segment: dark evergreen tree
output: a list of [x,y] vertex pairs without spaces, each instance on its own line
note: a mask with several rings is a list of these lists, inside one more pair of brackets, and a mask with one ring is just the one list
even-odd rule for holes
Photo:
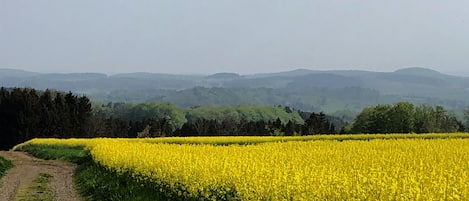
[[325,134],[331,134],[336,133],[335,128],[331,122],[327,119],[325,114],[323,112],[317,113],[312,112],[310,116],[305,122],[303,128],[303,133],[304,135]]
[[283,131],[286,136],[291,136],[296,132],[295,129],[295,125],[292,121],[288,121],[288,122],[285,126]]
[[63,138],[74,137],[91,136],[94,134],[86,133],[92,130],[87,123],[92,118],[91,111],[91,105],[88,98],[84,97],[78,97],[69,92],[64,98],[63,93],[46,90],[43,92],[38,92],[33,89],[22,89],[18,88],[10,89],[0,88],[0,149],[7,149],[19,143],[38,137],[56,137]]

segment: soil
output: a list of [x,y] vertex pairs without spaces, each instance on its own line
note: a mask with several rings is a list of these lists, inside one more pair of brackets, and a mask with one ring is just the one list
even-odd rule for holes
[[74,187],[73,179],[72,177],[76,167],[76,164],[65,162],[49,160],[41,160],[23,152],[9,151],[0,151],[0,155],[6,159],[12,161],[15,167],[7,171],[6,174],[0,181],[0,201],[13,201],[20,186],[29,185],[38,177],[40,173],[44,173],[52,175],[49,185],[54,195],[54,200],[61,201],[77,201],[81,200]]

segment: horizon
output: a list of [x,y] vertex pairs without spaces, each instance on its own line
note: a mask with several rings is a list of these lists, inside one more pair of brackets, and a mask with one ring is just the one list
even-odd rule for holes
[[134,71],[111,73],[107,72],[95,71],[78,71],[58,72],[36,71],[32,70],[28,70],[16,68],[6,68],[0,67],[0,70],[11,70],[27,72],[31,73],[48,74],[73,74],[78,73],[76,74],[85,73],[83,74],[89,73],[104,74],[108,76],[123,74],[142,73],[157,74],[176,75],[199,76],[206,76],[218,74],[223,73],[232,73],[245,76],[281,73],[296,71],[300,70],[313,71],[325,72],[342,71],[360,71],[382,73],[390,73],[405,69],[411,69],[413,68],[430,70],[435,71],[442,74],[460,77],[469,77],[469,71],[454,71],[456,72],[448,71],[441,71],[426,67],[404,67],[389,71],[380,71],[357,69],[315,69],[301,68],[291,69],[283,71],[259,72],[247,74],[236,72],[223,72],[225,71],[206,73],[174,73],[156,72],[138,71]]

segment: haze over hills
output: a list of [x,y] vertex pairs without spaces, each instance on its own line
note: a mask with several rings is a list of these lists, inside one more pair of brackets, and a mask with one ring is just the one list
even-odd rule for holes
[[444,74],[430,69],[414,67],[401,69],[394,72],[379,72],[348,70],[341,70],[321,71],[302,69],[284,72],[247,75],[241,75],[234,73],[219,73],[211,75],[183,75],[148,73],[143,72],[109,75],[98,73],[79,73],[57,74],[41,73],[10,69],[0,69],[0,85],[6,87],[30,87],[38,89],[53,89],[85,94],[98,101],[126,102],[169,101],[184,107],[191,107],[203,105],[284,105],[304,110],[334,112],[347,110],[358,111],[364,107],[384,103],[391,103],[399,101],[410,101],[416,103],[440,104],[453,109],[464,108],[469,104],[469,78]]

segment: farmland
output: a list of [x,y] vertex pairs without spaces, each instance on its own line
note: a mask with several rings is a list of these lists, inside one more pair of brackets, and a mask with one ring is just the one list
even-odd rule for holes
[[[105,190],[116,200],[151,200],[155,196],[141,194],[154,194],[164,200],[341,200],[464,200],[469,198],[469,155],[469,134],[418,134],[360,135],[325,135],[298,137],[231,137],[175,138],[113,139],[105,138],[83,139],[34,139],[14,148],[38,154],[42,150],[70,150],[66,152],[48,152],[53,157],[71,160],[59,155],[72,155],[76,152],[78,158],[88,157],[92,164],[77,172],[78,176],[87,177],[87,183],[81,182],[82,193],[95,194],[90,196],[97,200],[96,194],[102,194],[103,198],[110,199],[99,185],[100,182],[117,184]],[[94,170],[105,176],[101,178],[91,177]]]

